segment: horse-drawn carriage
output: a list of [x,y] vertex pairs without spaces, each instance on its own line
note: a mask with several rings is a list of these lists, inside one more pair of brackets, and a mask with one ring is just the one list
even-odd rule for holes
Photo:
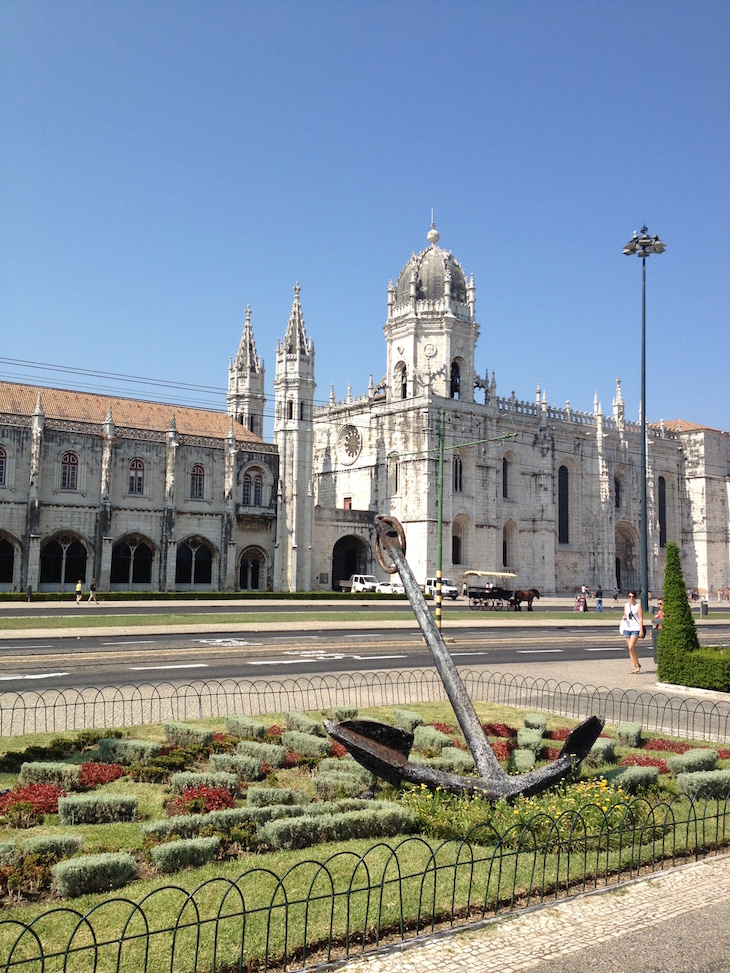
[[520,611],[522,603],[527,603],[528,611],[532,611],[533,600],[540,597],[539,591],[534,588],[512,591],[503,586],[517,576],[511,572],[488,572],[471,570],[464,573],[464,581],[469,605],[472,610],[499,610],[505,607]]
[[502,586],[517,575],[511,572],[499,572],[467,571],[464,576],[469,607],[473,610],[499,610],[505,607],[514,607],[514,592]]

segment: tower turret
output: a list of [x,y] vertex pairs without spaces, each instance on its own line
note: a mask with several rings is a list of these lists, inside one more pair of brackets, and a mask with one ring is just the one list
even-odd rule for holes
[[236,359],[229,363],[229,375],[227,401],[228,413],[237,422],[259,437],[263,438],[263,419],[265,403],[264,384],[265,371],[263,361],[257,354],[251,322],[251,309],[247,306],[245,323]]

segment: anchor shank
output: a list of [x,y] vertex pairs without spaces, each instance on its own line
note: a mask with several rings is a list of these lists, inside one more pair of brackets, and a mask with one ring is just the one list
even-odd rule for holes
[[507,775],[499,763],[491,747],[461,678],[435,623],[424,597],[406,560],[395,532],[389,529],[389,518],[375,517],[375,528],[382,545],[387,551],[396,566],[420,627],[460,726],[475,762],[479,777],[487,779],[508,779]]

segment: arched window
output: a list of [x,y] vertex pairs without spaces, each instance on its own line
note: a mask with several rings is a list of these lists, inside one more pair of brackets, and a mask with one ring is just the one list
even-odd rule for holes
[[667,541],[667,517],[666,494],[666,482],[664,476],[658,477],[658,488],[657,492],[658,498],[659,544],[659,548],[665,548]]
[[13,580],[14,560],[14,549],[12,544],[5,538],[0,538],[0,584],[12,584]]
[[287,404],[287,418],[292,420],[293,416],[293,401],[289,400]]
[[77,489],[78,479],[78,459],[75,453],[71,452],[67,452],[62,456],[61,463],[61,489],[73,491]]
[[405,364],[401,362],[396,366],[395,373],[395,397],[399,397],[402,401],[407,398],[407,368]]
[[614,478],[615,509],[620,511],[621,507],[621,483],[618,478]]
[[388,488],[391,496],[396,495],[400,492],[400,459],[398,453],[392,453],[387,456],[388,464],[388,473],[389,479]]
[[510,461],[505,457],[502,462],[502,494],[503,498],[510,498]]
[[187,541],[178,546],[176,564],[175,584],[210,584],[212,576],[212,552],[206,544],[199,541]]
[[300,421],[304,421],[304,402],[302,401],[300,402],[299,411],[299,417]]
[[196,465],[191,468],[190,485],[190,499],[202,499],[204,496],[204,485],[205,473],[202,465]]
[[254,477],[253,488],[253,502],[254,506],[262,506],[262,491],[263,485],[262,478],[259,474]]
[[463,484],[463,472],[461,459],[457,455],[453,459],[453,492],[462,492]]
[[458,364],[455,360],[451,363],[450,398],[458,399],[460,396],[460,369]]
[[0,446],[0,486],[5,485],[6,475],[6,471],[7,459],[5,450]]
[[243,590],[259,590],[263,564],[260,556],[257,552],[253,552],[241,558],[239,570],[239,588]]
[[86,577],[87,553],[85,548],[79,541],[61,537],[61,541],[54,539],[49,541],[41,548],[40,582],[51,584],[73,584],[80,580],[84,581]]
[[561,544],[569,544],[570,540],[569,527],[569,472],[566,466],[560,466],[558,477],[558,542]]
[[456,534],[452,534],[452,564],[456,565],[460,565],[462,562],[461,541],[461,537]]
[[517,527],[514,521],[510,520],[503,526],[502,551],[502,561],[503,567],[510,569],[514,568],[517,562]]
[[129,495],[142,495],[144,491],[144,463],[140,458],[135,458],[130,461],[129,468]]
[[251,503],[251,478],[250,474],[245,474],[243,479],[242,502],[243,506],[249,506]]
[[147,543],[133,539],[128,542],[124,541],[120,542],[113,547],[112,552],[110,583],[115,584],[131,585],[136,584],[152,584],[152,568],[153,552]]

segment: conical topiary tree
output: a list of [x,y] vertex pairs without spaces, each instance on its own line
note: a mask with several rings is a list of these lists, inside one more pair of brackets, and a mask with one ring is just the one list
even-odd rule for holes
[[661,628],[658,633],[657,650],[661,679],[662,657],[666,658],[667,662],[678,653],[689,652],[699,648],[699,641],[696,627],[691,610],[681,567],[679,545],[675,542],[668,542],[666,548],[665,569]]

